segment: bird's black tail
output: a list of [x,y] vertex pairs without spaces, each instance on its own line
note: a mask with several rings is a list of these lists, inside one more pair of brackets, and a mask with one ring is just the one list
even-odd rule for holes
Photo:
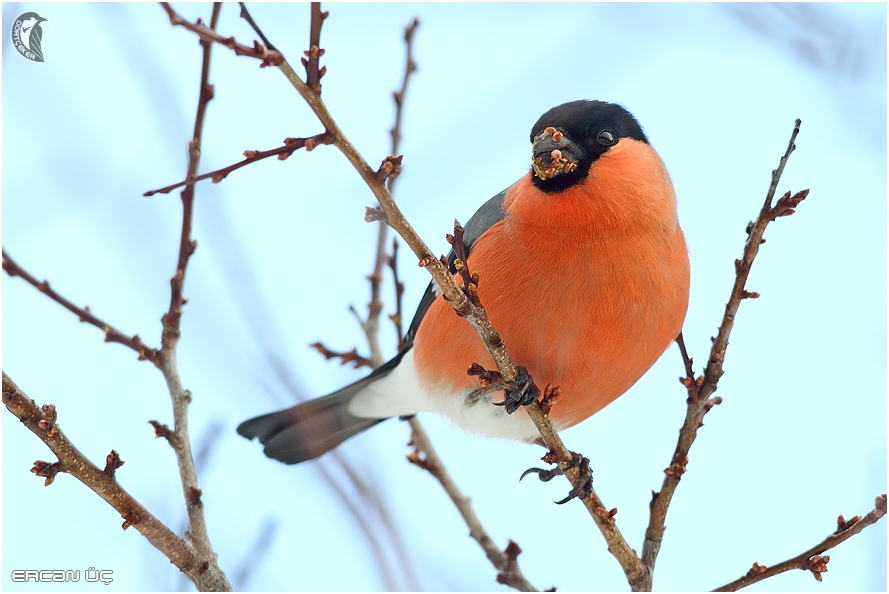
[[294,464],[317,458],[346,440],[386,419],[357,417],[349,412],[350,403],[363,389],[387,375],[396,367],[410,348],[410,344],[392,359],[363,378],[329,395],[302,403],[294,407],[247,420],[238,426],[237,433],[249,439],[257,438],[265,446],[264,452],[267,456],[288,464]]
[[288,409],[247,420],[238,426],[237,433],[249,439],[258,437],[260,442],[265,445],[264,452],[267,456],[288,464],[295,464],[318,457],[353,436],[386,419],[364,418],[350,414],[348,408],[353,397],[366,385],[366,381],[360,381],[327,396],[308,401]]

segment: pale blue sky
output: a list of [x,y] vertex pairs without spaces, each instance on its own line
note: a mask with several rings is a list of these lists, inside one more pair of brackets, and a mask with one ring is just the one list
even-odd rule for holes
[[[886,487],[886,4],[326,4],[324,98],[341,127],[373,166],[388,153],[392,100],[403,70],[402,27],[417,15],[416,72],[407,100],[404,127],[405,166],[395,194],[408,217],[435,251],[446,252],[444,237],[455,217],[465,222],[482,202],[518,179],[529,168],[528,131],[539,115],[554,105],[581,98],[620,102],[636,115],[673,176],[692,261],[691,305],[683,334],[700,369],[728,296],[746,224],[758,211],[796,117],[803,127],[778,192],[812,189],[796,215],[772,225],[747,287],[763,297],[742,303],[719,391],[725,402],[707,417],[670,512],[654,585],[661,590],[712,589],[743,575],[754,562],[771,565],[804,551],[834,530],[836,516],[866,513]],[[269,550],[244,588],[258,590],[505,589],[436,482],[404,461],[408,429],[396,420],[384,423],[340,449],[364,477],[378,486],[408,553],[402,555],[370,510],[368,521],[382,542],[386,571],[323,473],[350,489],[333,459],[291,468],[265,459],[259,447],[234,434],[239,421],[293,401],[271,364],[283,360],[303,394],[319,396],[359,377],[358,372],[326,362],[306,345],[320,339],[333,349],[366,348],[348,305],[364,308],[376,229],[362,220],[372,196],[335,148],[323,147],[239,170],[219,185],[198,185],[195,232],[199,247],[188,270],[179,368],[194,397],[191,420],[195,442],[219,432],[201,479],[210,531],[222,566],[233,580],[267,521],[278,525]],[[178,193],[144,199],[141,193],[182,179],[197,97],[201,50],[193,34],[171,25],[157,4],[21,4],[3,6],[3,245],[23,267],[124,331],[157,346],[176,256],[181,212]],[[168,524],[181,530],[184,514],[173,454],[146,421],[171,422],[169,398],[159,372],[17,279],[3,278],[3,368],[36,402],[56,404],[61,428],[96,462],[114,447],[126,462],[117,477],[130,492]],[[111,590],[164,590],[184,586],[173,567],[95,495],[67,475],[48,488],[28,471],[35,459],[52,460],[48,449],[3,412],[3,589],[29,591],[54,587],[11,583],[12,569],[112,569]],[[626,590],[623,575],[581,504],[554,506],[567,484],[516,480],[542,453],[533,447],[467,436],[438,417],[423,417],[449,467],[497,542],[518,541],[524,573],[539,589]],[[673,347],[627,395],[563,436],[569,447],[591,457],[597,488],[632,547],[641,550],[651,490],[659,487],[685,413],[679,354]],[[243,150],[274,148],[287,136],[307,136],[323,130],[280,72],[216,46],[211,75],[217,93],[207,115],[202,172],[240,160]],[[886,590],[886,521],[830,552],[831,561],[822,586],[801,570],[764,582],[760,590]],[[250,10],[272,40],[296,66],[308,40],[308,4],[258,4]],[[31,63],[9,49],[12,18],[31,9],[43,16],[45,64]],[[429,280],[407,255],[401,265],[409,316]],[[254,38],[235,5],[225,5],[219,30],[248,43]],[[183,16],[209,18],[209,4],[179,4]],[[382,342],[393,355],[394,333],[384,324]]]

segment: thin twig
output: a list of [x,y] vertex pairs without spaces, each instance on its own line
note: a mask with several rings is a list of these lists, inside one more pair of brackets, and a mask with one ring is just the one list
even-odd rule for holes
[[295,151],[301,148],[311,151],[319,144],[328,144],[326,132],[303,138],[286,138],[282,146],[264,151],[254,150],[248,150],[244,152],[245,159],[241,161],[214,171],[198,175],[190,175],[183,181],[154,190],[147,191],[142,195],[148,197],[157,194],[166,194],[173,190],[183,186],[207,179],[212,179],[212,183],[219,183],[232,172],[245,166],[276,155],[279,160],[285,160]]
[[388,264],[392,272],[393,281],[395,292],[396,311],[388,317],[393,321],[396,328],[398,350],[400,351],[404,348],[403,315],[402,304],[405,287],[404,283],[399,279],[397,258],[398,252],[398,243],[397,239],[393,239],[392,246],[392,254],[388,260]]
[[105,342],[113,342],[125,345],[135,351],[139,355],[138,359],[150,361],[159,367],[158,353],[156,349],[147,347],[142,341],[138,335],[128,336],[123,333],[93,314],[88,306],[81,308],[75,305],[51,288],[47,280],[39,281],[27,271],[20,266],[6,253],[4,248],[2,252],[2,267],[12,277],[19,276],[43,293],[76,315],[81,322],[88,323],[100,328],[105,334]]
[[328,17],[329,13],[321,11],[320,2],[311,2],[311,9],[310,34],[309,50],[304,52],[306,57],[301,59],[307,74],[306,81],[310,88],[316,93],[320,95],[322,89],[320,80],[326,72],[326,67],[319,67],[319,59],[324,54],[324,50],[320,48],[320,37],[323,21]]
[[875,499],[875,508],[863,518],[856,517],[847,522],[840,515],[837,530],[820,543],[791,559],[770,567],[755,563],[745,576],[713,591],[736,591],[781,573],[795,569],[810,570],[817,581],[822,582],[821,573],[826,572],[830,557],[820,555],[833,548],[857,534],[867,527],[874,524],[887,514],[887,494],[882,494]]
[[410,462],[430,472],[441,484],[453,502],[469,528],[471,537],[477,541],[494,567],[500,571],[497,578],[498,583],[504,584],[522,592],[532,592],[539,591],[524,576],[516,561],[515,544],[510,541],[511,547],[501,551],[482,524],[471,503],[471,499],[463,494],[447,470],[434,447],[428,434],[415,416],[409,420],[412,432],[411,441],[416,450],[407,457]]
[[[48,485],[56,473],[63,472],[74,477],[102,498],[118,512],[124,520],[121,528],[126,529],[132,526],[169,559],[179,569],[189,577],[200,591],[217,591],[230,589],[225,576],[217,566],[214,559],[204,557],[184,540],[173,532],[123,489],[111,471],[105,472],[87,459],[57,426],[55,406],[45,405],[41,409],[3,372],[2,400],[7,409],[43,442],[58,457],[58,463],[35,462],[34,474],[46,477]],[[106,467],[120,467],[121,461],[113,450],[106,461]]]
[[795,147],[795,141],[800,129],[801,120],[796,120],[787,149],[781,158],[777,169],[772,172],[771,183],[763,206],[755,223],[750,223],[747,228],[748,237],[741,260],[735,261],[736,277],[717,336],[713,340],[709,361],[703,376],[695,378],[692,361],[687,352],[681,334],[677,339],[683,360],[686,376],[679,379],[688,390],[687,412],[670,465],[665,470],[665,476],[660,492],[653,493],[649,525],[646,531],[642,559],[649,571],[646,583],[642,584],[643,589],[650,590],[652,585],[651,580],[665,530],[665,520],[671,500],[688,463],[688,454],[699,428],[703,426],[703,418],[711,408],[723,400],[719,397],[711,397],[723,372],[722,367],[729,338],[740,303],[744,298],[754,298],[760,295],[745,290],[745,284],[760,245],[764,242],[762,238],[767,225],[778,217],[792,214],[793,209],[808,193],[807,189],[791,197],[789,192],[773,207],[772,202],[782,173],[789,157]]
[[[410,80],[413,74],[417,69],[417,65],[413,57],[413,37],[420,24],[419,19],[415,18],[404,30],[405,54],[405,67],[400,90],[393,92],[393,98],[395,105],[395,121],[393,126],[390,130],[391,140],[391,155],[398,155],[402,138],[402,124],[405,100]],[[397,177],[393,177],[388,180],[390,194]]]
[[263,42],[269,49],[277,51],[277,48],[267,39],[250,14],[244,2],[240,2],[238,3],[241,9],[239,16],[247,21],[257,34],[259,35]]
[[[381,290],[384,269],[391,259],[386,252],[386,246],[388,239],[388,226],[384,220],[379,220],[374,269],[368,277],[371,288],[371,298],[368,304],[368,314],[366,319],[360,322],[368,342],[375,368],[386,361],[379,341],[379,317],[382,311]],[[419,25],[419,20],[415,18],[405,29],[404,36],[406,50],[405,65],[400,90],[393,92],[393,98],[395,105],[395,122],[390,130],[391,142],[390,155],[394,156],[398,154],[402,137],[402,121],[405,100],[411,76],[417,69],[412,53],[414,33]],[[391,195],[397,175],[392,175],[386,181]],[[402,339],[401,330],[399,326],[399,345]]]
[[797,119],[786,151],[780,160],[778,168],[772,172],[772,180],[763,207],[755,223],[748,225],[747,231],[748,237],[742,258],[736,261],[736,278],[729,301],[726,306],[725,314],[712,348],[710,357],[705,372],[701,398],[706,398],[715,391],[717,382],[723,374],[722,366],[730,335],[740,303],[743,299],[759,297],[757,293],[749,293],[744,288],[754,260],[763,241],[762,237],[766,228],[770,222],[781,216],[792,214],[795,206],[808,195],[809,190],[804,190],[791,197],[789,192],[772,207],[772,201],[775,195],[778,183],[791,153],[795,148],[795,141],[800,129],[801,121]]
[[168,3],[162,2],[161,5],[169,16],[171,24],[175,26],[181,26],[197,34],[202,40],[221,44],[233,50],[236,55],[247,56],[262,60],[260,67],[278,65],[283,58],[279,52],[260,43],[255,41],[252,48],[236,42],[234,37],[225,38],[217,33],[214,27],[208,28],[198,19],[193,25],[179,15]]
[[[174,422],[173,437],[168,440],[176,455],[185,502],[189,528],[188,535],[195,548],[211,565],[216,566],[216,555],[212,548],[206,523],[196,469],[188,432],[188,406],[191,400],[191,393],[183,387],[177,368],[177,348],[180,336],[180,321],[185,300],[183,290],[187,264],[196,247],[196,243],[191,236],[194,208],[194,182],[189,182],[181,193],[183,217],[176,271],[171,280],[171,296],[169,310],[163,317],[162,346],[159,355],[162,370],[172,401]],[[205,27],[199,23],[194,27],[211,32],[210,38],[200,35],[203,54],[198,103],[192,139],[189,141],[188,162],[186,179],[192,179],[197,172],[201,153],[202,135],[207,106],[214,94],[213,87],[209,82],[209,74],[212,43],[222,3],[214,3],[210,27]],[[169,5],[164,5],[172,22],[181,21]],[[227,589],[232,587],[226,583]]]
[[333,359],[339,359],[342,366],[351,363],[356,370],[365,366],[370,367],[372,370],[375,366],[372,360],[357,353],[356,347],[349,351],[340,352],[329,350],[326,346],[319,342],[315,342],[308,346],[315,349],[328,360]]

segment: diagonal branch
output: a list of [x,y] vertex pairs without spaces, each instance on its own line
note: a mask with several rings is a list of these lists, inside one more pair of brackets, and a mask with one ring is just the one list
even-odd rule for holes
[[706,415],[712,407],[722,402],[720,397],[711,397],[723,372],[722,367],[729,338],[741,301],[746,298],[755,298],[760,295],[745,290],[745,285],[751,268],[760,246],[764,242],[762,238],[768,224],[780,216],[792,214],[791,205],[795,206],[808,195],[808,190],[801,191],[791,198],[789,192],[773,207],[772,202],[782,173],[791,153],[795,148],[795,141],[800,129],[801,120],[796,120],[787,149],[781,158],[777,169],[772,172],[772,179],[764,204],[756,221],[749,224],[747,228],[748,236],[741,259],[735,261],[736,277],[717,336],[713,340],[709,361],[703,376],[695,378],[692,359],[688,356],[681,333],[677,340],[683,360],[686,375],[679,380],[688,389],[687,412],[670,465],[665,470],[665,477],[660,492],[653,493],[649,525],[646,532],[642,558],[649,571],[649,577],[644,589],[651,590],[651,578],[666,528],[665,520],[673,495],[688,464],[688,454]]
[[6,253],[4,248],[2,252],[2,267],[12,277],[19,276],[50,298],[78,316],[80,321],[91,324],[101,329],[105,334],[105,342],[114,342],[125,345],[138,353],[138,359],[150,361],[159,367],[158,353],[156,349],[147,347],[142,341],[138,335],[128,336],[102,320],[93,314],[88,306],[81,308],[75,305],[51,288],[47,280],[39,281],[27,271],[20,266]]
[[236,42],[234,36],[226,38],[220,35],[215,31],[215,27],[206,27],[199,18],[193,25],[183,18],[166,2],[160,3],[169,16],[171,24],[175,26],[181,26],[195,33],[204,41],[221,44],[234,51],[236,55],[251,57],[262,60],[260,67],[273,66],[279,64],[283,57],[278,51],[255,41],[252,48]]
[[267,39],[254,20],[247,9],[245,2],[240,2],[238,3],[241,9],[239,16],[245,19],[259,36],[267,48],[277,51],[277,48]]
[[2,400],[7,409],[43,442],[59,458],[57,463],[35,462],[34,473],[46,478],[49,485],[57,472],[63,472],[71,475],[97,494],[116,510],[124,520],[122,526],[124,530],[132,526],[193,581],[200,591],[215,591],[230,589],[227,580],[213,559],[206,558],[156,518],[124,489],[114,477],[114,470],[123,463],[114,451],[106,458],[106,469],[102,470],[87,459],[56,425],[55,406],[47,405],[40,408],[3,372]]
[[319,144],[328,144],[326,132],[303,138],[285,138],[283,146],[264,151],[250,150],[244,152],[245,159],[241,161],[214,171],[198,175],[189,175],[183,181],[158,189],[145,192],[143,196],[149,197],[158,194],[166,194],[173,190],[183,186],[207,179],[212,179],[212,183],[218,183],[227,177],[230,173],[247,165],[276,155],[279,160],[285,160],[295,151],[301,148],[311,151]]
[[410,462],[426,470],[439,481],[463,518],[470,530],[470,536],[477,541],[494,567],[500,571],[497,577],[498,583],[504,584],[523,592],[532,592],[539,591],[524,576],[517,562],[517,556],[521,551],[512,540],[505,551],[499,548],[483,526],[472,505],[471,500],[458,487],[438,455],[429,436],[415,416],[409,419],[412,433],[411,444],[417,449],[407,457]]
[[755,563],[745,576],[713,591],[736,591],[781,573],[795,569],[810,570],[817,581],[822,582],[821,573],[826,572],[830,556],[821,556],[821,554],[835,547],[881,519],[887,513],[887,494],[882,494],[875,499],[875,508],[863,518],[857,516],[847,522],[843,516],[839,516],[837,530],[820,543],[797,556],[774,566],[768,567]]

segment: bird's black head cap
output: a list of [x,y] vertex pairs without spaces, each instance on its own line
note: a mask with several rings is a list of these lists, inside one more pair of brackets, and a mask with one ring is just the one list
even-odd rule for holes
[[594,162],[624,137],[647,143],[648,139],[634,116],[620,105],[599,101],[579,100],[560,105],[549,110],[540,117],[531,130],[530,138],[533,145],[532,180],[536,187],[546,192],[557,192],[567,189],[586,178]]

